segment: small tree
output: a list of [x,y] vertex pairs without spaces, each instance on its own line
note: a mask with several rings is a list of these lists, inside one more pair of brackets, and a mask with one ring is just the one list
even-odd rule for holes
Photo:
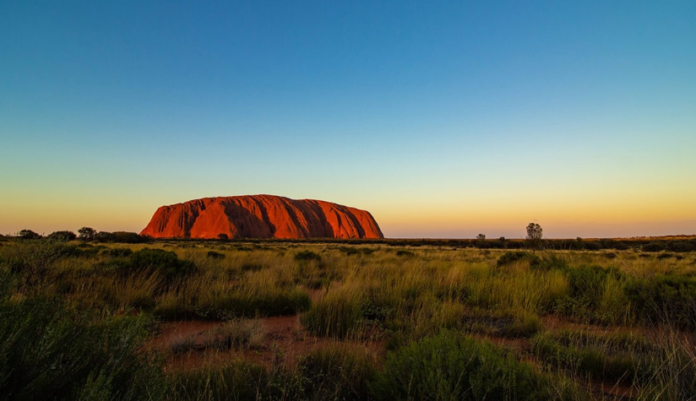
[[94,241],[103,243],[104,242],[113,242],[114,238],[112,232],[100,231],[95,233],[93,239]]
[[93,228],[87,227],[83,227],[77,231],[79,235],[78,238],[82,240],[89,241],[90,241],[94,240],[97,232]]
[[17,235],[19,238],[24,239],[39,239],[43,236],[31,230],[27,229],[22,229]]
[[577,237],[576,239],[575,248],[580,250],[585,248],[585,245],[582,238],[581,237]]
[[539,249],[541,246],[543,234],[543,230],[539,224],[535,223],[529,223],[526,229],[527,230],[527,234],[526,238],[529,243],[530,247],[534,250]]
[[484,234],[478,234],[476,238],[479,241],[484,241],[486,239],[486,235]]
[[57,231],[52,233],[47,236],[47,238],[53,240],[66,242],[69,241],[74,240],[78,237],[73,232],[65,230],[66,231]]

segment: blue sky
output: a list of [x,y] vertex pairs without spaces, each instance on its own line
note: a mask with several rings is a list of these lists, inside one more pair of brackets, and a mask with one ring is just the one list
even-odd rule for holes
[[389,237],[426,237],[523,236],[527,222],[539,222],[549,237],[627,236],[696,233],[696,188],[693,184],[696,161],[696,3],[690,1],[462,2],[62,2],[5,0],[0,9],[0,233],[12,233],[26,227],[41,232],[92,226],[100,230],[140,231],[158,206],[208,196],[264,193],[326,200],[370,210]]

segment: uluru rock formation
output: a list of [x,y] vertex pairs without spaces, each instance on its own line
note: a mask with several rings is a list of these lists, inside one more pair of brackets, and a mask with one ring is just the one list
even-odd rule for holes
[[295,200],[284,197],[267,195],[205,198],[178,204],[160,207],[155,213],[150,222],[140,234],[158,238],[180,238],[185,237],[207,239],[219,238],[222,233],[229,238],[340,238],[344,239],[357,238],[384,238],[378,224],[369,212],[333,203],[317,200]]

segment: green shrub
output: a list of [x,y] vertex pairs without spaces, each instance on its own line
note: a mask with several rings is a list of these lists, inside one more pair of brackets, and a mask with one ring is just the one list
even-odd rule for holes
[[116,258],[123,258],[128,257],[133,254],[132,250],[128,248],[110,248],[104,250],[100,252],[100,254]]
[[541,263],[541,258],[534,254],[528,252],[520,251],[508,251],[499,258],[497,262],[497,266],[500,267],[508,265],[522,261],[528,261],[531,267],[538,267]]
[[503,327],[501,334],[506,337],[517,338],[529,338],[541,331],[543,327],[541,321],[538,316],[529,314],[520,318],[516,318],[509,324]]
[[588,375],[593,378],[626,383],[640,383],[654,368],[651,355],[657,350],[643,339],[623,335],[613,336],[601,336],[578,332],[563,331],[559,333],[538,335],[531,340],[532,353],[555,368],[560,368]]
[[658,261],[659,260],[661,260],[670,258],[674,257],[674,255],[670,253],[662,253],[657,256]]
[[39,234],[31,230],[27,229],[22,229],[24,230],[19,231],[17,235],[18,238],[28,240],[30,240],[39,239],[43,237]]
[[312,304],[311,308],[307,312],[301,316],[301,320],[306,329],[313,334],[323,336],[330,337],[345,338],[356,334],[362,327],[363,322],[362,309],[362,301],[356,294],[334,293],[329,293],[318,301]]
[[664,242],[650,242],[652,243],[644,244],[641,249],[645,252],[659,252],[664,250],[665,246]]
[[221,253],[214,251],[208,251],[207,253],[207,257],[211,259],[215,259],[220,260],[225,258],[225,255]]
[[644,323],[659,323],[678,328],[689,329],[696,329],[696,277],[668,275],[642,279],[636,278],[629,281],[626,288],[626,292],[636,311],[636,315],[640,317]]
[[157,249],[145,248],[132,253],[129,257],[128,263],[124,272],[129,274],[134,271],[151,271],[156,270],[169,279],[185,276],[192,273],[197,269],[191,261],[179,259],[176,253]]
[[691,252],[695,250],[696,250],[696,245],[686,241],[671,241],[667,243],[666,248],[667,249],[673,252]]
[[368,355],[366,350],[341,348],[336,346],[313,351],[299,359],[297,371],[301,378],[306,399],[321,400],[371,400],[369,385],[376,373],[376,364],[374,359]]
[[314,252],[307,250],[303,251],[301,251],[296,254],[295,253],[294,260],[299,261],[310,261],[314,260],[317,261],[321,261],[321,256],[318,254]]
[[171,390],[166,399],[174,401],[222,400],[255,400],[268,398],[270,376],[262,366],[240,361],[235,361],[225,365],[181,371],[177,371],[170,376]]
[[620,279],[622,276],[616,269],[607,269],[597,266],[579,266],[581,267],[571,268],[566,271],[568,282],[568,295],[557,300],[554,309],[559,313],[563,315],[570,316],[582,319],[597,320],[601,320],[601,317],[596,313],[602,304],[602,301],[608,276],[611,275],[616,279]]
[[361,255],[359,254],[367,255],[371,255],[375,250],[370,248],[366,248],[352,247],[343,246],[341,247],[336,248],[343,253],[349,256],[352,255]]
[[259,271],[263,269],[263,265],[256,263],[245,263],[240,266],[242,271],[246,272],[250,271],[254,272],[255,271]]
[[41,240],[43,241],[30,241],[18,245],[4,252],[0,261],[0,266],[4,265],[9,271],[17,276],[26,291],[31,292],[38,292],[48,279],[54,265],[59,261],[65,258],[74,257],[90,256],[98,252],[98,249],[94,251],[90,249],[83,249],[61,242]]
[[465,331],[472,333],[477,333],[492,336],[512,338],[530,338],[543,329],[541,321],[537,315],[533,314],[528,314],[519,315],[508,313],[496,313],[492,315],[488,313],[481,313],[480,311],[470,316],[466,316],[463,320],[463,327]]
[[64,242],[75,240],[78,236],[76,234],[70,231],[57,231],[48,235],[47,238],[52,240]]
[[93,324],[91,316],[78,315],[67,309],[63,303],[54,299],[31,299],[18,303],[3,302],[0,306],[0,392],[3,400],[61,400],[84,399],[115,400],[149,400],[161,398],[165,386],[159,375],[160,366],[140,350],[145,333],[143,320],[136,318],[119,318]]
[[339,247],[338,250],[344,253],[349,256],[352,255],[360,254],[361,252],[358,248],[352,247],[347,247],[343,246],[345,247]]
[[564,271],[569,269],[568,263],[566,259],[556,254],[551,254],[543,259],[540,263],[530,266],[541,270],[551,270],[555,269]]
[[158,305],[153,312],[155,316],[167,320],[187,318],[194,318],[216,320],[225,320],[237,318],[250,318],[258,316],[269,316],[292,315],[309,309],[311,301],[307,293],[297,288],[287,290],[276,290],[263,293],[251,293],[229,292],[214,298],[208,299],[203,303],[188,306],[184,308],[179,307],[172,310]]
[[588,241],[584,242],[584,249],[586,250],[593,251],[597,251],[602,249],[602,245],[600,242],[596,241]]
[[374,382],[373,389],[379,399],[390,400],[538,400],[549,398],[543,389],[545,382],[544,378],[533,370],[531,366],[519,362],[510,354],[488,342],[480,342],[453,332],[443,332],[438,335],[415,342],[394,353],[389,353],[383,370]]

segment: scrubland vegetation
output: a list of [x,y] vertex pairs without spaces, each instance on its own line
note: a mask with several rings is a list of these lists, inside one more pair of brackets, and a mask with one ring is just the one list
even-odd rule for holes
[[[132,244],[83,242],[58,234],[51,239],[0,240],[0,400],[57,399],[272,400],[655,400],[687,400],[696,398],[696,253],[686,250],[692,240],[681,239],[655,246],[651,240],[597,251],[579,245],[563,250],[486,249],[481,238],[476,249],[441,243],[410,244],[401,242],[346,243],[193,241],[164,241]],[[269,322],[276,316],[298,316],[282,341]],[[195,330],[167,337],[182,322],[198,322]]]

